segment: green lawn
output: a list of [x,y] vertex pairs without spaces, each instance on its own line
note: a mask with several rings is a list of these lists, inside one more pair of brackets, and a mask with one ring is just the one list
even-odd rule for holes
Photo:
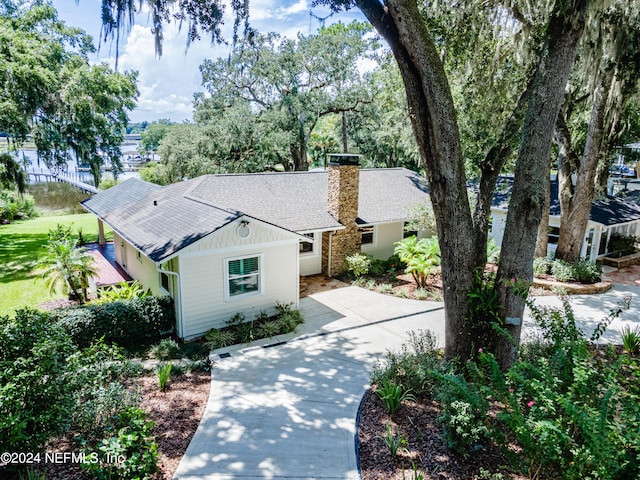
[[[48,240],[48,230],[55,228],[57,224],[72,224],[72,231],[82,230],[83,238],[88,242],[96,242],[98,237],[98,224],[95,216],[89,213],[72,215],[43,217],[17,222],[7,225],[0,225],[0,315],[13,315],[15,309],[28,306],[35,307],[48,300],[63,297],[59,293],[53,296],[49,292],[45,285],[45,280],[38,274],[34,270]],[[111,231],[105,228],[105,234],[111,237]]]

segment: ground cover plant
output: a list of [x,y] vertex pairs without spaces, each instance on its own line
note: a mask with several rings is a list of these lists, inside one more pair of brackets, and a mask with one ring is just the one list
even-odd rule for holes
[[[26,307],[36,307],[44,302],[52,299],[65,297],[62,293],[51,295],[45,285],[45,281],[36,270],[36,266],[44,251],[49,239],[48,231],[56,229],[58,224],[70,226],[73,238],[78,239],[78,230],[82,230],[82,236],[86,242],[96,242],[98,238],[97,218],[90,214],[62,216],[42,217],[19,221],[6,225],[0,225],[0,299],[0,315],[12,315],[17,308]],[[110,237],[113,233],[109,230],[106,234]]]
[[[506,371],[501,370],[492,353],[480,346],[476,359],[460,364],[442,362],[428,333],[414,334],[401,353],[390,353],[371,375],[372,384],[386,392],[390,381],[398,385],[410,385],[417,401],[403,401],[396,415],[382,413],[385,406],[375,395],[367,398],[359,434],[363,479],[402,479],[404,469],[427,478],[438,478],[437,471],[446,472],[454,478],[617,479],[640,478],[640,357],[613,345],[599,348],[594,345],[623,307],[618,307],[597,326],[592,336],[588,337],[577,328],[571,305],[563,297],[562,308],[539,308],[529,305],[541,333],[521,345],[518,361]],[[388,447],[381,438],[392,428],[396,439],[404,437],[407,441],[395,460],[378,458]]]
[[277,302],[276,307],[277,313],[273,316],[269,317],[266,312],[262,311],[252,320],[247,321],[246,317],[243,313],[238,313],[228,320],[226,327],[219,329],[211,329],[205,336],[206,344],[213,350],[236,344],[245,343],[264,338],[270,338],[274,336],[294,332],[298,326],[305,321],[299,311],[291,308],[291,304],[285,304]]

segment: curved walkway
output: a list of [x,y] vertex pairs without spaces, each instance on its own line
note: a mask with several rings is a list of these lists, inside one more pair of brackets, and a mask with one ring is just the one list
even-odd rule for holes
[[[213,356],[211,393],[203,419],[178,468],[174,478],[227,480],[236,479],[359,479],[355,446],[357,410],[369,382],[369,370],[389,350],[397,350],[406,341],[408,331],[426,329],[434,331],[442,343],[444,336],[444,316],[441,303],[401,299],[354,287],[346,287],[314,294],[301,300],[300,307],[306,321],[299,334],[255,344],[216,351]],[[591,298],[574,297],[576,317],[585,319],[585,329],[595,325],[619,299],[630,293],[640,299],[640,288],[625,286]],[[634,312],[627,312],[622,317],[639,321],[637,304]],[[552,297],[542,297],[540,303],[551,304],[557,301]],[[525,330],[532,324],[525,319]]]

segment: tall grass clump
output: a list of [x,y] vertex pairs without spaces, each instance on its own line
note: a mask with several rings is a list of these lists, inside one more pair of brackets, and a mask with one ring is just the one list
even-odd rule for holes
[[45,182],[29,185],[28,191],[34,198],[36,207],[45,213],[50,214],[69,214],[86,213],[80,202],[88,198],[87,194],[72,186],[66,183],[58,182]]

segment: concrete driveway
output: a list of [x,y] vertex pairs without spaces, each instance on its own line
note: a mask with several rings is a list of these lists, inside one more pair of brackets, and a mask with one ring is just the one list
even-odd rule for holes
[[[428,329],[434,331],[442,343],[444,336],[444,315],[441,303],[401,299],[350,286],[315,294],[301,300],[301,309],[306,321],[297,334],[214,352],[211,391],[205,414],[175,474],[177,479],[343,479],[359,479],[355,442],[357,413],[361,399],[368,385],[370,368],[389,350],[398,350],[412,330]],[[585,329],[592,328],[617,301],[629,293],[637,298],[632,310],[612,326],[614,332],[626,323],[639,324],[640,287],[617,287],[610,293],[587,297],[573,297],[577,317]],[[555,297],[540,297],[539,304],[557,304]],[[525,331],[531,331],[532,320],[525,318]],[[617,340],[617,333],[610,333],[608,339]]]

